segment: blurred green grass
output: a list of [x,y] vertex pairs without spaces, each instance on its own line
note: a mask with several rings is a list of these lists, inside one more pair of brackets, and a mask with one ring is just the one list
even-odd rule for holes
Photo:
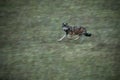
[[[95,0],[97,1],[91,0],[61,0],[63,1],[57,0],[22,0],[18,1],[12,0],[9,1],[5,0],[1,0],[0,7],[0,39],[0,79],[3,80],[118,80],[119,72],[118,66],[119,66],[118,62],[119,54],[119,40],[120,36],[118,33],[120,29],[118,24],[120,20],[119,17],[119,7],[120,1],[116,1],[112,0],[108,2],[107,0]],[[61,24],[64,22],[68,22],[71,25],[81,26],[80,25],[87,27],[85,28],[94,35],[90,38],[83,37],[84,39],[83,41],[79,40],[77,41],[64,39],[62,42],[57,42],[57,39],[61,37],[64,33],[61,28]]]

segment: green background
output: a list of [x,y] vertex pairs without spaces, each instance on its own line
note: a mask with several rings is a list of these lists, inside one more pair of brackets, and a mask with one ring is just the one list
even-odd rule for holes
[[[0,80],[119,80],[120,72],[119,64],[120,62],[120,51],[119,53],[120,46],[119,42],[120,36],[120,13],[119,15],[120,7],[120,0],[0,0]],[[61,28],[63,22],[67,22],[69,24],[73,26],[79,26],[81,25],[87,28],[88,32],[92,32],[92,36],[89,38],[84,36],[80,39],[76,41],[72,40],[65,39],[61,42],[56,42],[64,33]]]

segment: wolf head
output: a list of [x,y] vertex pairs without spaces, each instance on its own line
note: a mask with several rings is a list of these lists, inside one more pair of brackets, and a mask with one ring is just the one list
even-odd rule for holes
[[62,29],[65,31],[69,29],[68,23],[62,23]]

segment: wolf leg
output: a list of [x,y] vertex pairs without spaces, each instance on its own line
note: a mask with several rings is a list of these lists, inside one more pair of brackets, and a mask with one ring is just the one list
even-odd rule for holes
[[72,39],[73,37],[73,35],[68,35],[67,37],[68,39]]
[[79,35],[78,37],[73,40],[77,40],[81,37]]
[[67,35],[65,33],[65,35],[58,40],[58,41],[62,41]]

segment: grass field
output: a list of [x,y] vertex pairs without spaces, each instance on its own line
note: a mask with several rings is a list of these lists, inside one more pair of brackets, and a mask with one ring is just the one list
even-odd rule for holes
[[[119,15],[120,7],[120,0],[109,0],[111,1],[105,0],[1,0],[0,3],[0,80],[119,80],[120,72],[119,64],[120,60],[119,48],[120,46],[119,42],[120,36],[119,34],[120,30],[120,13]],[[56,42],[64,33],[61,28],[62,22],[67,22],[71,25],[81,26],[81,25],[86,27],[88,31],[92,33],[92,36],[88,38],[84,36],[82,41],[81,39],[76,41],[72,40],[65,39],[60,42]]]

